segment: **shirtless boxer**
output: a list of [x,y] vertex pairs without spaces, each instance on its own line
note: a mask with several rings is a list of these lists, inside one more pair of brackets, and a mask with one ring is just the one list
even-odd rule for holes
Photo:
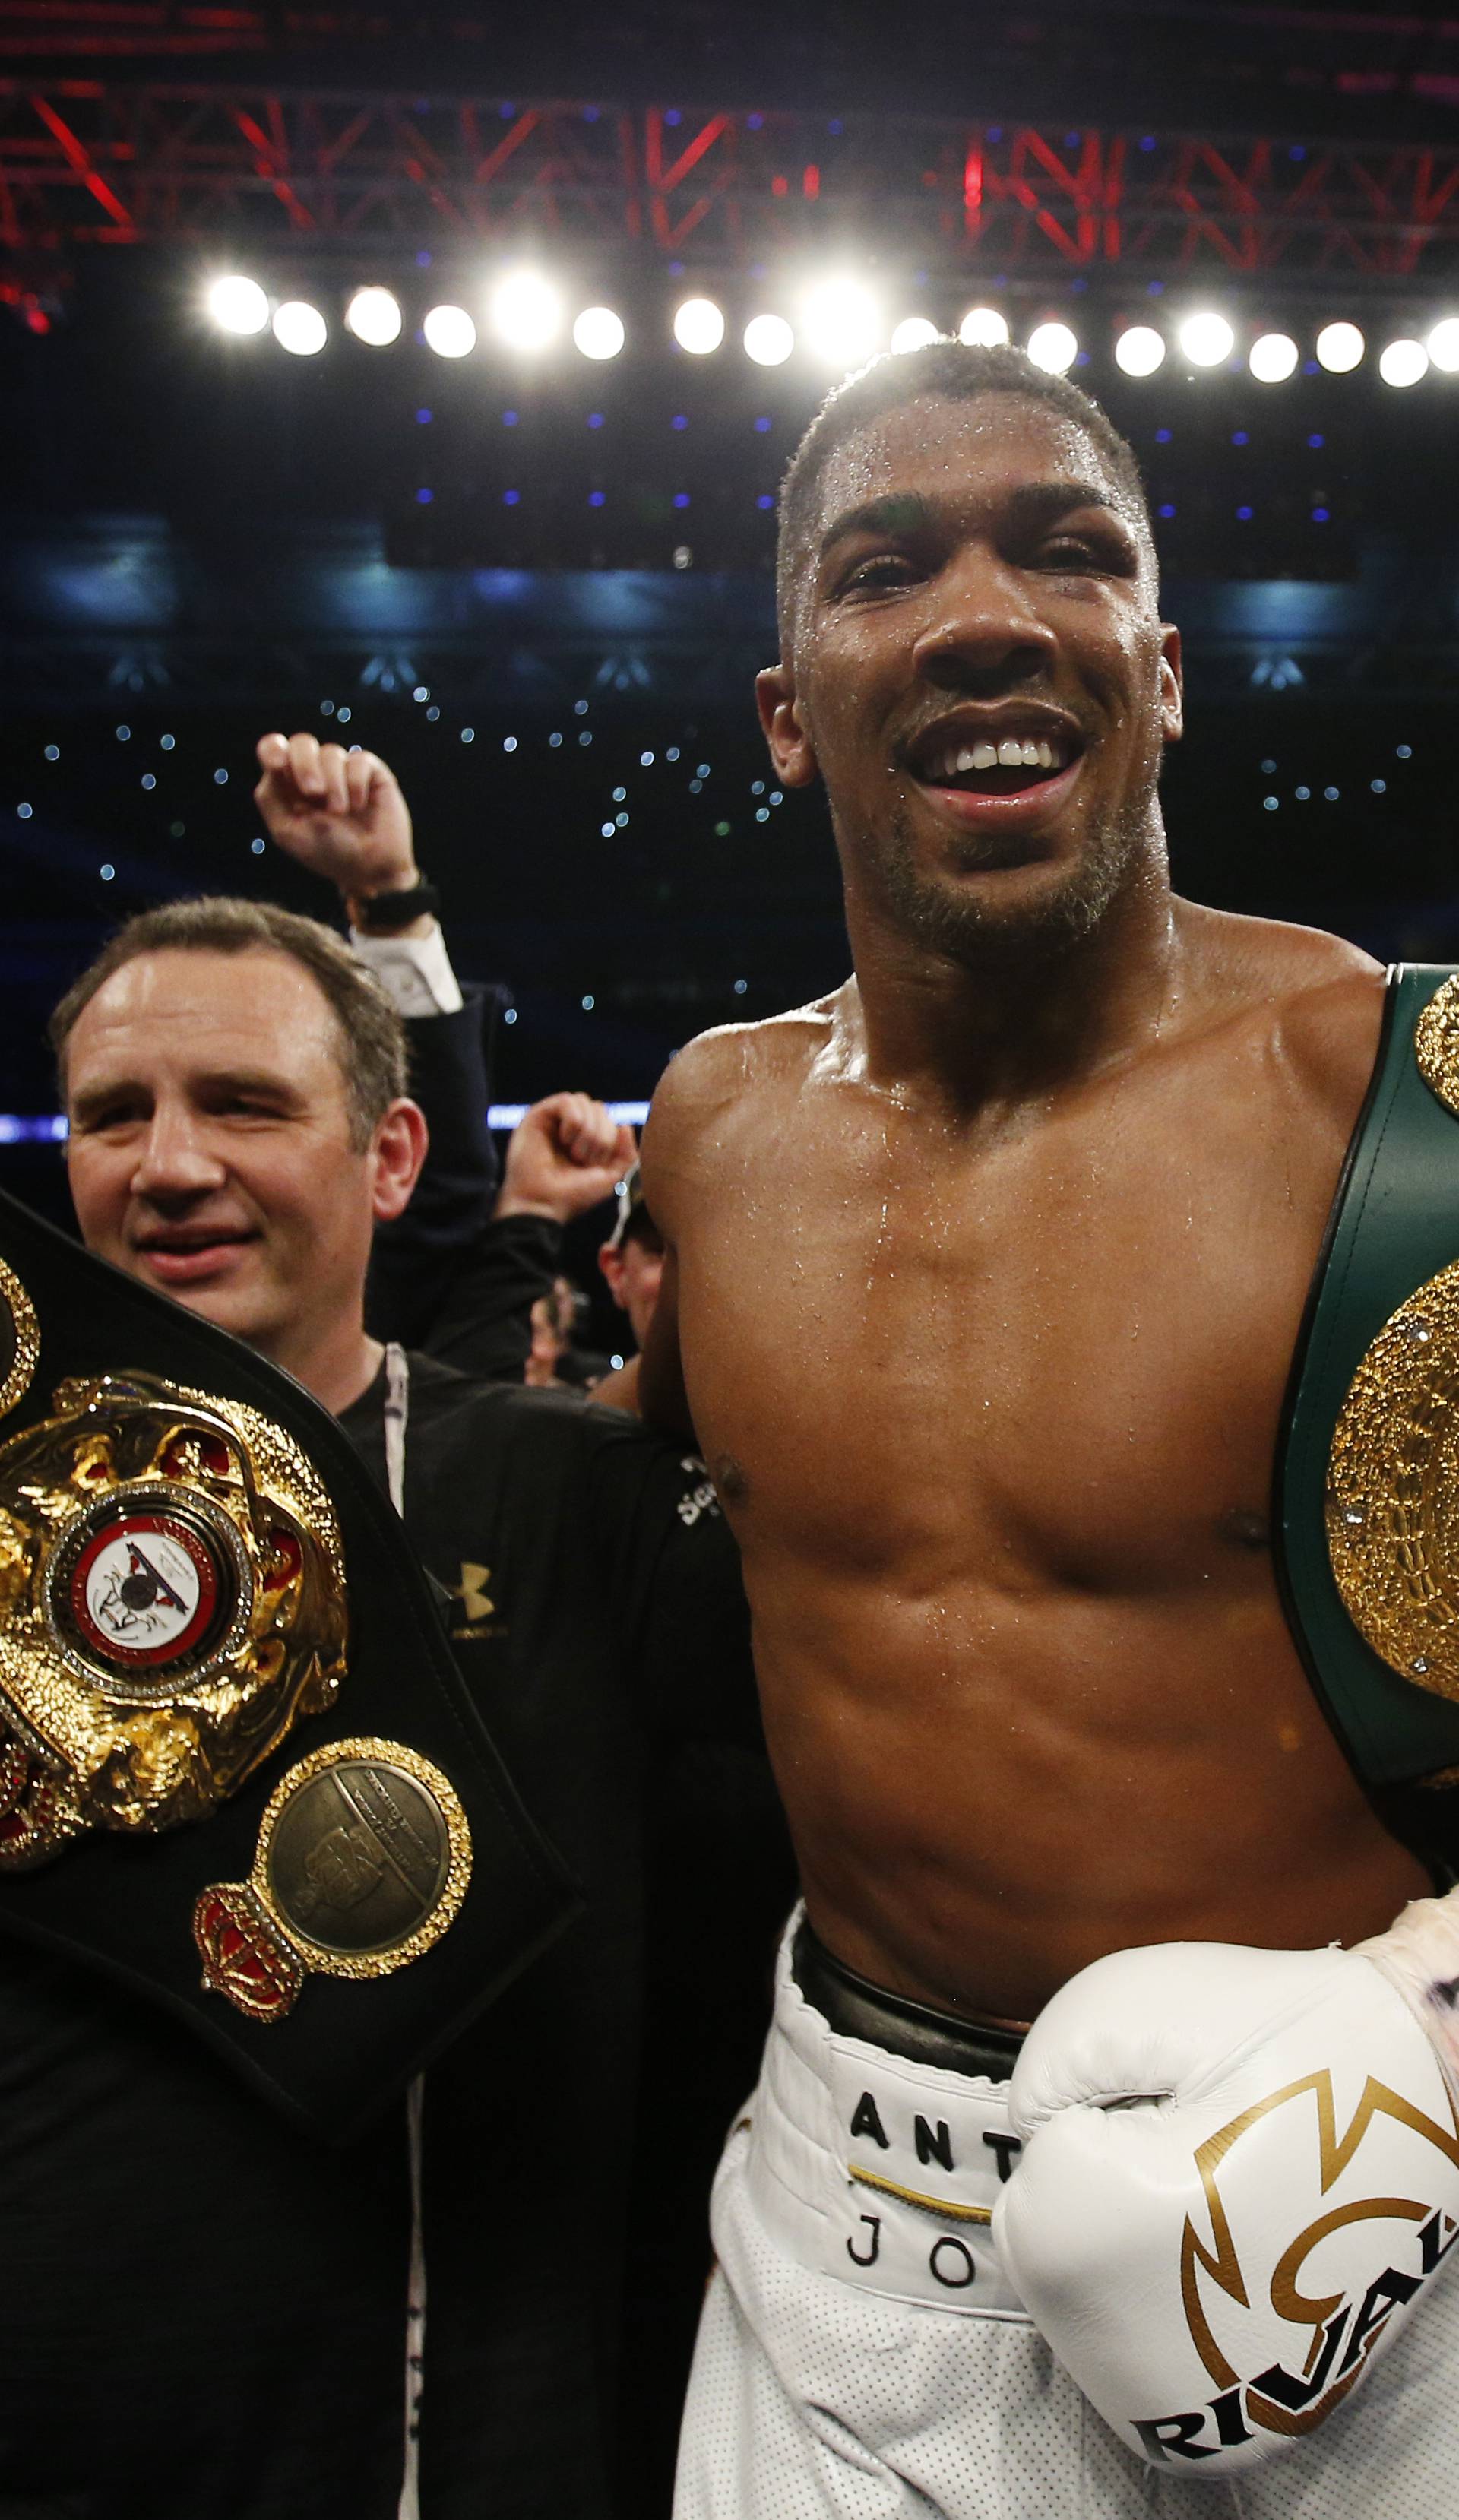
[[[690,1044],[660,1086],[643,1148],[644,1190],[670,1253],[640,1395],[650,1418],[688,1410],[743,1552],[768,1736],[801,1862],[807,1922],[782,1954],[778,2013],[759,2092],[727,2150],[715,2200],[717,2257],[680,2462],[683,2520],[1180,2511],[1427,2513],[1459,2455],[1442,2363],[1459,2342],[1459,2304],[1438,2287],[1398,2336],[1385,2373],[1319,2436],[1231,2488],[1197,2474],[1279,2446],[1239,2409],[1179,2428],[1153,2366],[1142,2404],[1139,2282],[1121,2270],[1143,2205],[1109,2160],[1063,2218],[1100,2230],[1093,2295],[1063,2302],[1059,2237],[1038,2228],[1039,2161],[1066,2102],[1177,2092],[1280,2004],[1263,1978],[1243,2012],[1182,1954],[1137,1954],[1163,1971],[1079,2014],[1080,1979],[1006,2105],[1019,2030],[1087,1965],[1146,1945],[1262,1946],[1340,1971],[1382,2069],[1442,2120],[1444,2090],[1429,2041],[1375,1966],[1312,1948],[1378,1934],[1434,1879],[1375,1816],[1314,1698],[1275,1589],[1267,1521],[1283,1392],[1330,1205],[1379,1046],[1384,974],[1336,937],[1200,908],[1172,896],[1156,782],[1182,720],[1179,635],[1160,618],[1152,534],[1133,458],[1095,406],[1017,354],[941,345],[881,363],[831,398],[801,446],[781,501],[780,662],[758,679],[761,716],[779,783],[827,788],[856,975],[819,1003]],[[1136,2366],[1126,2395],[1081,2367],[1075,2332],[1115,2338]],[[1132,2447],[1104,2429],[1026,2317],[1032,2289],[1072,2364]],[[1194,2062],[1158,2048],[1192,1986]],[[1013,2254],[1012,2275],[987,2229],[1003,2175]],[[1119,2117],[1131,2145],[1151,2109]]]

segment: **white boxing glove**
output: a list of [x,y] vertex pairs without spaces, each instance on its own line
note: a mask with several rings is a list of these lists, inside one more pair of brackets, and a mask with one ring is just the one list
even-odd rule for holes
[[1304,2438],[1339,2406],[1426,2295],[1459,2233],[1459,1892],[1410,1905],[1389,1932],[1351,1951],[1274,1952],[1221,1945],[1170,1945],[1118,1953],[1083,1969],[1038,2017],[1013,2073],[1009,2114],[1024,2150],[994,2211],[994,2233],[1005,2266],[1039,2330],[1104,2419],[1139,2457],[1166,2472],[1219,2480]]

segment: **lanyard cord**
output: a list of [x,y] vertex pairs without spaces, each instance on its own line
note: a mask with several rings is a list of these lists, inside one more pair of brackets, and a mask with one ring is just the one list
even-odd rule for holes
[[388,1492],[393,1508],[399,1516],[404,1517],[406,1433],[409,1414],[409,1365],[404,1349],[392,1341],[385,1349],[384,1437]]
[[[420,2412],[422,2389],[426,2288],[422,2216],[421,2138],[423,2077],[417,2075],[406,2097],[412,2223],[407,2308],[405,2391],[405,2459],[397,2520],[420,2520],[419,2478]],[[406,1443],[409,1410],[409,1364],[403,1347],[392,1341],[385,1350],[384,1433],[387,1482],[392,1508],[404,1518]]]

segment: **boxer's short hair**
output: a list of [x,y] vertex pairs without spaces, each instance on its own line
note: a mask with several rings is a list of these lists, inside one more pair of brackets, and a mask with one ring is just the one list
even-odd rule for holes
[[237,954],[260,950],[281,953],[301,966],[318,985],[335,1020],[338,1059],[346,1090],[353,1144],[361,1148],[390,1103],[406,1092],[409,1066],[404,1021],[381,985],[331,927],[274,905],[221,895],[174,901],[127,920],[63,997],[51,1015],[48,1031],[65,1096],[66,1046],[79,1014],[113,974],[130,962],[154,952],[178,950]]
[[1039,368],[1023,351],[1008,345],[978,345],[941,339],[908,353],[884,353],[829,394],[804,433],[782,479],[779,502],[776,587],[782,654],[789,653],[801,567],[816,533],[818,493],[829,459],[847,439],[889,413],[916,399],[969,400],[993,392],[1042,403],[1085,432],[1135,511],[1153,550],[1147,495],[1134,452],[1099,406],[1069,380]]

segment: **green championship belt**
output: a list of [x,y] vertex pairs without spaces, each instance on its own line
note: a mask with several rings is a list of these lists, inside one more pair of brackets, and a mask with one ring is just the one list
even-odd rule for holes
[[1289,1617],[1315,1690],[1361,1781],[1371,1790],[1459,1783],[1459,979],[1443,968],[1395,966],[1390,974],[1378,1062],[1337,1192],[1294,1362],[1276,1472],[1278,1568]]
[[339,1425],[302,1387],[232,1337],[98,1260],[10,1199],[0,1196],[0,1930],[105,1972],[184,2021],[268,2098],[323,2135],[345,2138],[522,1971],[582,1906],[574,1884],[524,1808],[456,1666],[428,1581],[396,1515]]

